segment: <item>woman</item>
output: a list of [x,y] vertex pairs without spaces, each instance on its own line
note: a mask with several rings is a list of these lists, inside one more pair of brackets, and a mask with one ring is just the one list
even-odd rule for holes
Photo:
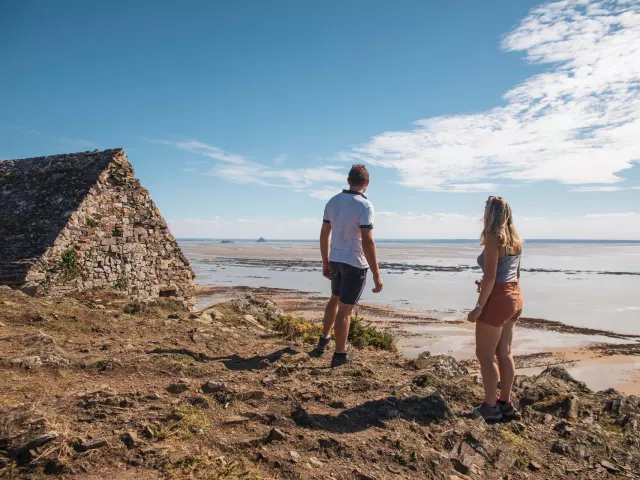
[[[503,198],[490,196],[487,201],[484,216],[484,227],[481,237],[481,243],[484,247],[484,251],[478,258],[478,263],[485,275],[479,285],[479,296],[475,309],[468,314],[468,321],[476,323],[476,354],[480,363],[485,395],[483,404],[476,410],[476,414],[488,421],[496,421],[506,417],[513,417],[516,413],[510,397],[515,375],[515,366],[511,351],[514,327],[523,307],[523,301],[519,283],[522,242],[515,228],[510,206]],[[500,380],[500,396],[496,395],[498,380]],[[497,368],[495,362],[496,356],[498,361]]]

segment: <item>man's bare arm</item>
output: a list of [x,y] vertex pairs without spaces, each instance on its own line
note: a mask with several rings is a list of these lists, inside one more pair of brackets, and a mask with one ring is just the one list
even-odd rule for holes
[[380,292],[383,287],[383,282],[381,277],[378,263],[376,245],[373,236],[373,232],[371,228],[362,228],[361,231],[362,245],[364,253],[372,273],[375,286],[372,291],[376,293]]
[[330,223],[324,222],[321,230],[320,237],[320,246],[322,258],[323,268],[323,276],[330,279],[331,275],[329,258],[330,246],[330,236],[332,228]]

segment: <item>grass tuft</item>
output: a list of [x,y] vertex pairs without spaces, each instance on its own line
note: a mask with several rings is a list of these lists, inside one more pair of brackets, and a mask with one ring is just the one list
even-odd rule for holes
[[[396,352],[396,338],[391,332],[379,329],[369,324],[365,324],[364,319],[356,315],[351,318],[351,325],[348,340],[355,348],[366,348],[371,347],[381,350]],[[321,333],[322,328],[320,323],[312,322],[303,318],[288,316],[282,316],[271,321],[270,327],[274,330],[282,334],[283,338],[290,341],[301,340],[305,343],[311,344],[316,342]]]
[[396,352],[396,338],[391,332],[379,329],[367,323],[366,325],[363,318],[356,315],[351,318],[351,323],[348,340],[354,347],[361,348],[373,347],[373,348],[392,352]]
[[301,340],[305,343],[314,343],[319,336],[322,330],[320,324],[313,323],[303,318],[288,316],[283,316],[275,319],[272,322],[271,328],[276,331],[282,334],[283,338],[290,341],[297,340]]

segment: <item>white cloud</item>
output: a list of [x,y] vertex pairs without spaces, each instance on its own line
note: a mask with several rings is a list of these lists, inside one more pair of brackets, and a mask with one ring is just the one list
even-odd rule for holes
[[375,215],[379,217],[397,217],[398,215],[398,213],[394,212],[390,212],[382,211],[380,212],[375,212]]
[[429,118],[416,121],[414,130],[383,133],[342,155],[345,159],[396,169],[403,184],[417,189],[435,191],[466,191],[459,181],[484,185],[488,189],[487,179],[524,182],[549,180],[569,184],[614,184],[620,181],[619,173],[640,159],[638,133],[640,129],[640,5],[637,1],[613,0],[594,1],[579,0],[549,3],[533,10],[501,43],[505,51],[524,51],[528,62],[553,65],[551,70],[531,77],[505,94],[506,105],[481,113]]
[[190,140],[181,142],[177,142],[155,139],[146,139],[149,141],[155,143],[174,146],[175,147],[188,152],[205,156],[218,161],[234,164],[242,164],[248,161],[243,156],[236,154],[227,152],[217,147],[213,146],[194,140]]
[[195,172],[198,170],[195,168],[183,168],[183,171],[186,172]]
[[328,200],[343,190],[339,187],[325,187],[321,189],[313,189],[308,191],[309,196],[316,199],[323,200]]
[[[277,169],[258,162],[252,161],[241,155],[231,153],[196,140],[190,140],[181,142],[153,139],[146,139],[151,142],[171,146],[191,153],[206,156],[218,162],[204,174],[220,177],[232,182],[242,184],[255,184],[272,187],[288,188],[298,191],[312,187],[315,183],[324,182],[344,182],[347,178],[342,166],[324,165],[320,167],[289,169]],[[315,198],[319,198],[316,190],[310,190],[309,194]],[[282,155],[275,158],[282,163],[287,159]]]
[[582,187],[575,187],[570,189],[571,192],[609,192],[625,190],[621,187],[615,186],[584,186]]
[[273,159],[273,163],[277,165],[281,165],[285,163],[287,161],[288,157],[288,155],[284,154],[282,154],[277,156]]

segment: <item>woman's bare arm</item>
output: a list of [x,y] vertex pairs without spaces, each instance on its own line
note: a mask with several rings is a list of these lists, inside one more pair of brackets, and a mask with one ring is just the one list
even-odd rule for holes
[[481,284],[480,294],[477,303],[483,308],[487,301],[492,291],[496,281],[498,261],[499,259],[499,247],[497,238],[490,236],[485,239],[484,254],[484,275]]

